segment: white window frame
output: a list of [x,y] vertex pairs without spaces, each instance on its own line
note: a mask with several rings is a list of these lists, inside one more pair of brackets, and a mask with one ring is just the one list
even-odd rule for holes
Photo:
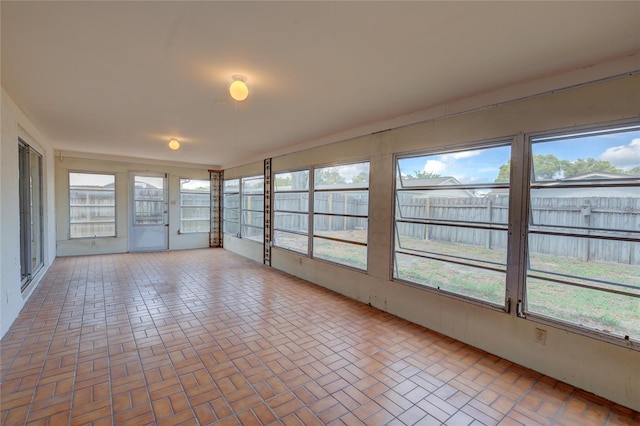
[[[509,231],[514,202],[510,189],[513,184],[514,137],[502,138],[464,144],[444,150],[427,150],[405,154],[395,154],[394,165],[394,213],[393,222],[394,226],[392,252],[393,265],[391,279],[411,286],[496,310],[506,312],[510,309],[512,294],[517,293],[517,286],[507,285],[510,269],[508,265],[514,261],[510,259],[510,248],[514,243]],[[460,153],[506,146],[510,147],[510,182],[501,182],[474,184],[422,185],[403,186],[403,181],[400,177],[400,160],[418,157]],[[399,206],[400,193],[439,191],[445,190],[468,191],[505,191],[509,194],[507,220],[504,224],[485,220],[451,220],[434,218],[404,217]],[[451,227],[489,233],[498,231],[507,235],[507,252],[504,262],[495,262],[450,254],[403,248],[398,229],[399,224],[416,224],[426,228],[430,226]],[[504,299],[500,303],[467,294],[399,277],[397,254],[422,259],[474,269],[485,270],[489,273],[504,274]]]
[[[595,133],[601,134],[615,133],[617,129],[640,127],[640,122],[636,119],[606,123],[595,124],[531,133],[526,135],[524,159],[526,167],[523,166],[525,203],[523,210],[523,228],[526,235],[523,246],[524,260],[521,264],[521,283],[520,290],[521,302],[516,313],[521,317],[539,323],[552,326],[612,343],[638,349],[639,338],[631,339],[627,336],[619,336],[603,330],[533,311],[529,307],[529,296],[527,290],[527,280],[538,278],[539,271],[530,271],[530,248],[528,242],[529,236],[539,234],[553,235],[589,239],[579,228],[559,231],[537,229],[531,222],[533,218],[531,211],[532,207],[531,194],[532,189],[538,189],[542,186],[533,179],[533,145],[538,142],[567,139],[583,135]],[[552,277],[548,274],[540,274],[562,286],[581,288],[603,293],[620,295],[637,299],[640,305],[640,295],[632,293],[634,289],[625,288],[614,283],[607,283],[620,288],[614,289],[601,287],[593,281],[590,283],[588,278],[579,283],[580,277],[573,276],[569,273]],[[600,188],[635,187],[640,190],[640,178],[630,178],[579,184],[554,182],[557,188],[568,188],[589,187]],[[589,236],[606,241],[628,241],[632,243],[640,244],[640,231],[597,229]],[[627,237],[615,236],[615,232],[631,234]]]
[[[240,178],[240,237],[249,240],[264,243],[264,175],[255,175]],[[256,208],[245,203],[245,198],[249,197],[262,197],[262,203],[258,203],[260,208]],[[247,190],[248,183],[253,181],[262,181],[261,190],[262,191],[254,192]],[[258,225],[252,223],[248,223],[246,218],[250,217],[255,213],[263,216],[262,222]],[[248,234],[247,230],[259,230],[259,236],[253,237]]]
[[[309,238],[310,256],[314,259],[365,272],[368,270],[369,212],[370,208],[369,189],[371,178],[370,159],[357,161],[334,163],[326,165],[316,165],[310,168],[309,199],[310,204],[309,221]],[[367,196],[367,214],[329,213],[318,210],[316,204],[316,195],[324,193],[347,193],[349,192],[366,192]],[[365,242],[336,237],[332,237],[318,233],[315,224],[316,218],[321,216],[334,217],[345,220],[349,219],[363,221],[366,223]],[[361,165],[366,163],[368,171],[368,181],[359,185],[357,183],[345,184],[344,188],[334,187],[323,188],[316,184],[316,172],[323,169],[344,167]],[[351,264],[319,255],[320,251],[316,244],[316,240],[326,242],[333,242],[346,245],[346,247],[352,246],[357,247],[364,247],[364,267],[360,267],[355,264]]]
[[[69,239],[106,238],[112,238],[117,236],[117,212],[116,177],[115,173],[78,171],[68,171],[68,199]],[[113,221],[98,221],[78,222],[74,223],[72,217],[72,211],[74,207],[85,207],[88,205],[82,204],[72,204],[74,188],[71,183],[71,174],[93,176],[108,176],[113,178],[113,189],[92,189],[95,191],[113,194],[113,204],[93,205],[94,206],[104,208],[111,208],[113,211]],[[74,224],[80,224],[83,223],[98,223],[113,224],[113,233],[108,235],[90,235],[74,236],[72,232],[72,228]]]
[[[208,179],[203,179],[179,178],[179,184],[180,232],[182,234],[205,233],[209,233],[211,228],[211,181]],[[200,222],[206,219],[185,219],[184,214],[186,211],[198,209],[206,208],[208,213],[206,230],[202,230],[198,229],[193,231],[185,230],[185,222],[194,221]],[[208,202],[208,205],[204,206],[184,205],[183,202],[183,194],[194,194],[199,195],[206,194]],[[194,181],[203,182],[209,184],[209,190],[208,192],[185,189],[183,189],[183,183],[191,182]]]
[[[223,199],[222,206],[223,233],[235,236],[239,238],[240,236],[240,219],[241,197],[240,186],[241,182],[240,178],[235,178],[231,179],[224,179],[222,185],[223,189],[222,194]],[[228,207],[224,201],[228,198],[234,195],[238,197],[238,202],[237,207]],[[227,211],[236,212],[237,221],[228,219]],[[227,189],[227,183],[237,181],[237,189]],[[229,232],[229,224],[235,224],[237,228],[237,232]]]
[[[273,181],[273,211],[274,217],[273,222],[273,230],[274,236],[272,241],[274,246],[284,250],[288,250],[297,253],[302,254],[309,257],[311,247],[309,243],[310,211],[310,194],[311,176],[312,172],[310,168],[296,170],[284,171],[274,173]],[[278,175],[301,173],[307,172],[307,189],[278,189],[277,180]],[[281,194],[307,194],[307,200],[306,209],[302,210],[291,210],[278,208],[279,203],[277,198]],[[307,232],[299,231],[283,228],[277,226],[278,221],[277,217],[279,213],[303,216],[306,216],[307,224]],[[287,234],[306,238],[306,251],[297,250],[293,247],[279,244],[278,234]]]

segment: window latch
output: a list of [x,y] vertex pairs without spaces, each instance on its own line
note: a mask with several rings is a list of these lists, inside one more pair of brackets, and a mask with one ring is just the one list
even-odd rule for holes
[[519,300],[517,304],[517,316],[521,318],[525,318],[525,315],[523,311],[523,304],[522,300]]

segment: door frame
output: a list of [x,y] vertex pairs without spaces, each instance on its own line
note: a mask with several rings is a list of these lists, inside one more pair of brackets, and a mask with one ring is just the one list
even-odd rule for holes
[[[168,173],[141,171],[130,171],[128,180],[129,196],[129,202],[128,245],[130,252],[163,251],[169,249],[169,207],[168,186],[169,182]],[[135,183],[136,177],[163,178],[163,219],[161,224],[152,224],[136,225],[134,220],[136,211],[135,188]],[[149,241],[152,243],[146,244],[140,244],[141,241]],[[162,227],[162,232],[158,229]]]

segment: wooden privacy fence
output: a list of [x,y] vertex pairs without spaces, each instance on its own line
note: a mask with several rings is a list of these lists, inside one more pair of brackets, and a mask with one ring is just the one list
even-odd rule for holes
[[[533,197],[531,203],[531,223],[539,230],[582,233],[589,236],[589,232],[575,229],[580,227],[596,230],[598,234],[607,234],[618,237],[638,237],[630,231],[640,231],[640,197]],[[486,222],[500,224],[508,224],[508,197],[456,198],[437,197],[427,198],[402,195],[398,197],[398,207],[404,218],[426,218],[468,222]],[[640,243],[601,239],[532,234],[528,237],[530,254],[543,254],[578,259],[584,261],[598,261],[640,265]],[[397,223],[398,236],[484,247],[491,249],[507,249],[507,231],[493,231],[460,227],[404,223]]]
[[[342,192],[320,192],[315,194],[314,203],[314,210],[316,214],[314,218],[314,230],[319,231],[332,231],[363,230],[367,229],[367,219],[349,216],[357,215],[368,216],[368,194],[364,191],[344,191]],[[292,230],[306,230],[308,225],[307,213],[309,202],[307,194],[297,193],[293,194],[281,193],[276,195],[274,212],[276,212],[275,223],[276,228]],[[292,211],[301,213],[288,213],[283,211]]]
[[[533,197],[531,208],[531,222],[537,229],[583,233],[589,236],[589,231],[579,231],[576,227],[593,229],[595,233],[620,237],[638,237],[629,231],[640,231],[640,197]],[[403,218],[428,218],[471,223],[483,222],[507,225],[508,221],[508,197],[418,197],[400,193],[398,197],[398,208]],[[530,234],[529,239],[530,254],[542,254],[577,259],[583,261],[596,261],[640,265],[640,243],[599,239]],[[315,193],[314,208],[315,213],[314,224],[316,231],[338,231],[361,230],[367,228],[367,219],[347,217],[353,215],[368,215],[368,198],[364,192]],[[507,231],[409,223],[396,223],[398,236],[426,240],[461,244],[499,250],[507,250]],[[299,193],[291,194],[281,193],[275,197],[275,226],[280,229],[308,230],[308,195]],[[338,216],[324,215],[320,213],[331,213]],[[288,213],[283,211],[292,211],[301,213]]]

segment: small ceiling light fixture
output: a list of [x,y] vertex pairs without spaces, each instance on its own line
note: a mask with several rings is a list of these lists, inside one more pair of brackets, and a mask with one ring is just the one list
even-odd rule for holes
[[180,143],[174,138],[170,139],[170,140],[168,145],[170,149],[174,150],[178,150],[180,147]]
[[232,77],[233,81],[229,88],[229,92],[232,98],[237,101],[244,101],[248,96],[248,88],[246,84],[246,77],[239,75],[233,75]]

